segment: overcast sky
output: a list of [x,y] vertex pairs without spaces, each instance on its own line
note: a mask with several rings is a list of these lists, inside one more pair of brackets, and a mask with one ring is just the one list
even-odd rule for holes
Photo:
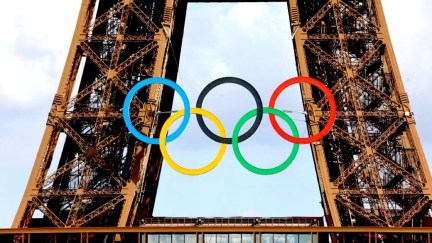
[[[7,10],[0,15],[0,105],[0,191],[0,227],[10,227],[27,182],[45,126],[47,116],[64,64],[72,36],[81,1],[24,0],[2,2],[2,7]],[[281,3],[239,3],[233,4],[190,4],[188,12],[180,66],[179,84],[187,92],[193,107],[198,95],[207,83],[224,76],[233,76],[245,79],[256,87],[266,106],[275,87],[281,82],[296,75],[295,64],[286,5]],[[318,189],[309,145],[302,145],[298,156],[294,163],[282,173],[272,176],[260,176],[252,174],[239,165],[233,154],[231,146],[227,147],[224,159],[216,169],[205,175],[192,177],[179,174],[164,164],[154,214],[160,216],[323,216]],[[432,54],[432,31],[427,27],[432,21],[432,2],[424,0],[413,0],[408,6],[404,0],[383,0],[386,15],[394,47],[406,89],[410,98],[424,150],[429,161],[432,161],[432,130],[426,125],[432,123],[428,97],[432,89],[430,61]],[[240,117],[247,111],[254,108],[252,96],[243,88],[232,85],[224,85],[213,90],[204,101],[204,107],[220,117],[229,135]],[[278,137],[264,117],[261,127],[252,138],[240,144],[241,151],[251,163],[265,167],[274,166],[283,161],[288,155],[292,145]],[[169,154],[184,166],[196,166],[203,165],[214,157],[219,145],[203,135],[192,116],[190,124],[181,137],[168,145]],[[302,110],[298,87],[291,87],[284,93],[284,97],[278,100],[277,107],[281,109]],[[305,136],[304,117],[293,116],[301,134]],[[183,106],[176,95],[174,109],[179,109]]]

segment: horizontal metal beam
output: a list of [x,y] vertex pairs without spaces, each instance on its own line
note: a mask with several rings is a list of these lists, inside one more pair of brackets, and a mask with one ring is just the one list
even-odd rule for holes
[[269,233],[308,233],[312,232],[317,233],[354,233],[358,232],[387,233],[406,233],[410,234],[423,233],[428,233],[432,232],[432,227],[411,227],[407,228],[401,227],[277,227],[279,226],[267,227],[254,226],[248,227],[234,227],[230,226],[222,227],[209,227],[203,226],[197,227],[193,226],[187,227],[171,227],[166,227],[98,227],[58,228],[32,228],[10,229],[0,229],[0,235],[5,234],[36,234],[43,233],[47,234],[80,233],[173,233],[177,232],[188,233],[222,233],[235,233],[239,232],[244,233],[262,232]]

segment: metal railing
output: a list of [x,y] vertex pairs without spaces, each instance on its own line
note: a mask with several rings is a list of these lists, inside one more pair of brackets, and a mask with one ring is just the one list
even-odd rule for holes
[[144,218],[140,222],[140,227],[149,227],[156,226],[171,227],[194,226],[214,226],[225,227],[248,226],[255,226],[259,225],[263,226],[282,227],[296,227],[319,226],[323,226],[323,219],[320,217],[273,217],[269,218],[253,217],[221,217],[207,218],[203,217],[193,218],[182,218],[160,217]]
[[[88,243],[97,242],[125,242],[158,243],[148,240],[147,236],[156,234],[165,235],[195,235],[194,239],[196,243],[205,243],[205,234],[231,234],[246,233],[253,234],[253,243],[275,243],[265,241],[263,236],[270,234],[286,234],[287,238],[296,235],[306,237],[309,242],[327,242],[331,241],[335,243],[356,242],[380,243],[389,242],[428,242],[432,243],[431,239],[432,227],[426,228],[368,227],[298,227],[262,226],[258,225],[254,226],[220,227],[203,225],[202,227],[191,226],[187,227],[130,227],[124,228],[112,227],[90,228],[36,228],[14,229],[0,229],[0,243],[6,243],[10,242],[17,243],[26,243],[35,242],[39,243],[48,242]],[[298,236],[296,243],[303,243]],[[161,243],[175,243],[174,240],[167,242],[158,242]],[[182,243],[192,243],[189,241],[182,241]]]

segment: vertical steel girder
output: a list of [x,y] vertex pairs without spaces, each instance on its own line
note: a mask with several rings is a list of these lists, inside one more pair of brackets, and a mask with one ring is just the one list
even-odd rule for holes
[[[417,133],[414,120],[392,48],[380,0],[289,0],[288,4],[299,75],[313,77],[322,81],[332,90],[337,102],[337,117],[333,129],[322,140],[311,144],[326,217],[328,224],[336,226],[359,225],[391,226],[420,225],[431,196],[431,175]],[[318,107],[314,110],[308,109],[308,129],[310,135],[316,134],[326,123],[329,116],[329,109],[326,97],[309,85],[301,85],[304,107]]]
[[[164,77],[166,73],[171,36],[175,16],[173,10],[178,5],[176,0],[159,1],[137,0],[101,1],[83,0],[74,35],[64,71],[48,117],[46,130],[40,146],[28,184],[12,227],[33,227],[44,226],[67,227],[94,226],[129,226],[136,225],[136,215],[151,217],[162,160],[157,147],[140,142],[130,135],[124,125],[121,108],[126,94],[134,84],[148,76]],[[152,85],[145,90],[140,91],[133,100],[130,110],[132,119],[136,127],[145,135],[152,136],[159,127],[158,119],[163,120],[153,115],[163,106],[170,106],[173,97],[162,100],[163,91],[161,85]],[[32,218],[36,208],[44,215],[42,219]],[[64,145],[57,144],[60,134],[64,134],[66,138]],[[56,150],[61,151],[59,161],[53,161],[53,155]],[[78,85],[78,93],[73,93],[74,84]],[[147,114],[144,118],[138,114]]]
[[[136,226],[140,218],[152,216],[162,159],[158,147],[137,141],[125,128],[122,116],[122,104],[127,93],[134,84],[149,76],[176,78],[177,68],[187,2],[198,2],[194,0],[125,0],[107,1],[83,0],[67,61],[49,115],[45,132],[21,203],[13,223],[13,228],[46,226],[65,227],[96,226]],[[431,177],[416,130],[408,99],[404,89],[392,48],[380,0],[287,0],[299,75],[318,78],[331,89],[337,101],[337,117],[334,127],[327,136],[311,145],[326,218],[329,225],[340,226],[352,225],[403,226],[407,224],[420,225],[423,210],[430,201]],[[155,112],[172,105],[172,91],[163,90],[161,85],[150,85],[133,99],[130,111],[133,123],[144,135],[153,136],[167,117],[158,117]],[[316,134],[325,125],[329,115],[328,101],[320,92],[309,85],[301,85],[304,106],[307,107],[309,135]],[[32,218],[36,208],[45,216],[41,219]],[[57,144],[61,133],[67,136],[63,146]],[[56,150],[61,151],[59,161],[52,161]],[[78,91],[74,94],[74,85],[78,86]],[[239,1],[212,1],[217,2],[243,2]]]

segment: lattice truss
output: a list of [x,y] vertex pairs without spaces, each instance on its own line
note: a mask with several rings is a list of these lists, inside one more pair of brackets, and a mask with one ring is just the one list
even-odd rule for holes
[[[149,76],[165,77],[170,39],[177,2],[173,0],[83,0],[78,22],[64,71],[48,118],[47,125],[25,193],[12,227],[54,226],[59,227],[100,226],[124,226],[137,225],[139,219],[152,215],[162,159],[158,148],[135,140],[125,128],[122,116],[122,105],[126,94],[135,83]],[[417,134],[407,95],[404,90],[388,35],[380,0],[288,0],[299,74],[314,77],[325,83],[334,93],[338,110],[335,126],[325,138],[311,145],[328,225],[367,225],[390,226],[419,225],[430,198],[431,176]],[[162,91],[161,85],[153,85],[141,90],[133,100],[130,111],[134,125],[145,134],[151,136],[157,132],[166,117],[155,115],[155,111],[169,109],[172,102],[172,92]],[[303,99],[308,115],[309,134],[316,134],[327,122],[329,108],[326,99],[320,91],[307,85],[301,85]],[[43,219],[32,218],[36,209],[43,213]],[[65,144],[57,146],[60,134],[65,134]],[[60,151],[59,161],[53,161],[54,151]],[[79,91],[73,93],[75,82]]]
[[[126,129],[122,115],[122,107],[126,94],[135,83],[149,76],[163,76],[166,62],[167,49],[173,18],[174,1],[144,0],[105,1],[84,0],[82,6],[73,41],[63,75],[48,118],[46,131],[23,199],[14,222],[14,227],[53,226],[59,227],[102,226],[126,226],[136,224],[136,218],[151,215],[160,172],[161,158],[158,148],[137,141]],[[160,85],[153,85],[146,89],[141,90],[133,100],[130,110],[133,122],[144,134],[151,135],[158,129],[157,122],[154,112],[159,109],[162,93]],[[36,209],[43,213],[43,220],[31,219]],[[63,146],[56,146],[61,133],[67,136]],[[60,149],[61,153],[58,163],[53,163],[53,153]],[[74,84],[78,85],[77,94],[73,93]]]
[[[311,145],[313,152],[327,220],[330,225],[363,225],[390,226],[419,225],[429,202],[431,176],[417,134],[407,95],[404,90],[392,49],[380,2],[379,0],[290,0],[289,8],[299,73],[319,79],[331,89],[337,101],[337,117],[333,130],[321,141]],[[304,85],[302,88],[303,100],[308,112],[309,133],[314,134],[326,124],[329,113],[328,101],[319,90]]]

